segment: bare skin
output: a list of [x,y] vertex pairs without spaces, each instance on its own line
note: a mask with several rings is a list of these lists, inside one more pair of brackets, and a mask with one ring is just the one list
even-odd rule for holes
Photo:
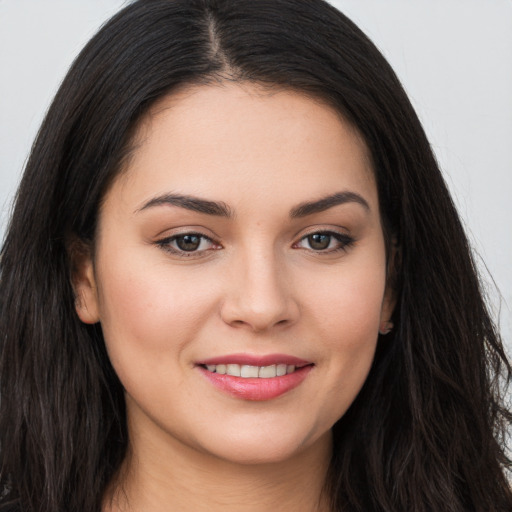
[[153,443],[144,429],[152,426],[141,424],[142,432],[132,432],[132,444],[138,450],[128,458],[124,468],[123,491],[117,486],[105,500],[104,512],[117,512],[212,511],[223,510],[245,512],[259,512],[263,510],[272,510],[278,512],[288,512],[292,510],[308,512],[329,512],[328,498],[322,491],[331,452],[330,440],[328,435],[323,446],[317,445],[289,460],[278,463],[254,465],[239,465],[200,453],[177,444],[168,447],[168,453],[163,453],[160,448],[167,443]]
[[[380,324],[390,319],[394,301],[386,281],[386,257],[376,187],[366,148],[358,134],[329,107],[292,91],[270,92],[256,85],[230,83],[190,88],[160,100],[139,128],[134,156],[106,194],[94,252],[79,262],[75,282],[78,314],[85,323],[101,322],[109,357],[126,391],[130,451],[118,476],[111,486],[103,508],[105,512],[221,511],[226,512],[275,511],[326,512],[330,509],[322,492],[331,454],[331,428],[350,406],[365,381],[374,356]],[[291,358],[303,362],[284,365],[287,375],[249,379],[221,372],[235,371],[240,358],[252,358],[247,371],[261,372]],[[288,388],[274,383],[293,382]]]

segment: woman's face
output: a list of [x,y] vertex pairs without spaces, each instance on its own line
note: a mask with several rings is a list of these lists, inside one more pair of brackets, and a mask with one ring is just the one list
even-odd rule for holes
[[393,295],[386,288],[386,258],[376,187],[365,145],[355,131],[327,106],[292,91],[269,92],[255,85],[225,84],[190,88],[159,101],[140,127],[134,156],[105,196],[94,257],[82,263],[75,282],[79,297],[78,314],[85,323],[100,321],[111,361],[126,391],[127,410],[131,434],[241,463],[276,462],[330,442],[330,429],[352,403],[367,377],[374,355],[380,322],[390,319]]

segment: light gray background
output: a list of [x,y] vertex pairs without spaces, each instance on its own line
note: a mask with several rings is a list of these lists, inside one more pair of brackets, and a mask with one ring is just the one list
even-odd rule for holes
[[[502,295],[501,301],[492,284],[488,287],[494,311],[501,309],[501,327],[507,345],[512,353],[512,4],[512,0],[331,0],[334,4],[355,21],[372,39],[388,59],[402,81],[421,118],[468,230],[472,244],[489,271],[484,277],[490,284],[492,275]],[[76,54],[102,23],[126,2],[119,0],[0,0],[0,238],[4,233],[9,210],[21,171],[41,120],[61,80]]]

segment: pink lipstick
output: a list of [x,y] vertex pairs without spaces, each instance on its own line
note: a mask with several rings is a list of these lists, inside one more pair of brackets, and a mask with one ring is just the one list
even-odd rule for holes
[[292,356],[281,354],[271,354],[263,356],[257,356],[246,354],[234,354],[230,355],[212,358],[198,362],[197,367],[206,378],[217,388],[233,396],[247,400],[260,401],[271,400],[293,389],[301,384],[314,366],[311,362]]

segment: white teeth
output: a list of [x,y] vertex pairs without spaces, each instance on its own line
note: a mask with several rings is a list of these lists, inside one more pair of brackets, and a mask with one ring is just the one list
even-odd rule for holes
[[285,364],[279,364],[278,366],[277,364],[276,372],[277,376],[281,376],[286,375],[287,369],[287,365]]
[[264,366],[241,365],[235,364],[220,364],[218,365],[206,365],[207,370],[213,373],[224,374],[245,378],[272,378],[278,376],[283,376],[292,373],[297,369],[294,365],[289,365],[283,364]]
[[226,367],[226,373],[227,375],[236,376],[241,376],[241,369],[240,365],[236,364],[227,364]]
[[259,367],[259,375],[257,375],[261,378],[269,378],[276,377],[276,365],[270,365],[272,366],[267,366]]
[[244,365],[242,367],[241,365],[240,375],[241,377],[248,378],[253,377],[251,378],[258,377],[258,367],[254,366]]

